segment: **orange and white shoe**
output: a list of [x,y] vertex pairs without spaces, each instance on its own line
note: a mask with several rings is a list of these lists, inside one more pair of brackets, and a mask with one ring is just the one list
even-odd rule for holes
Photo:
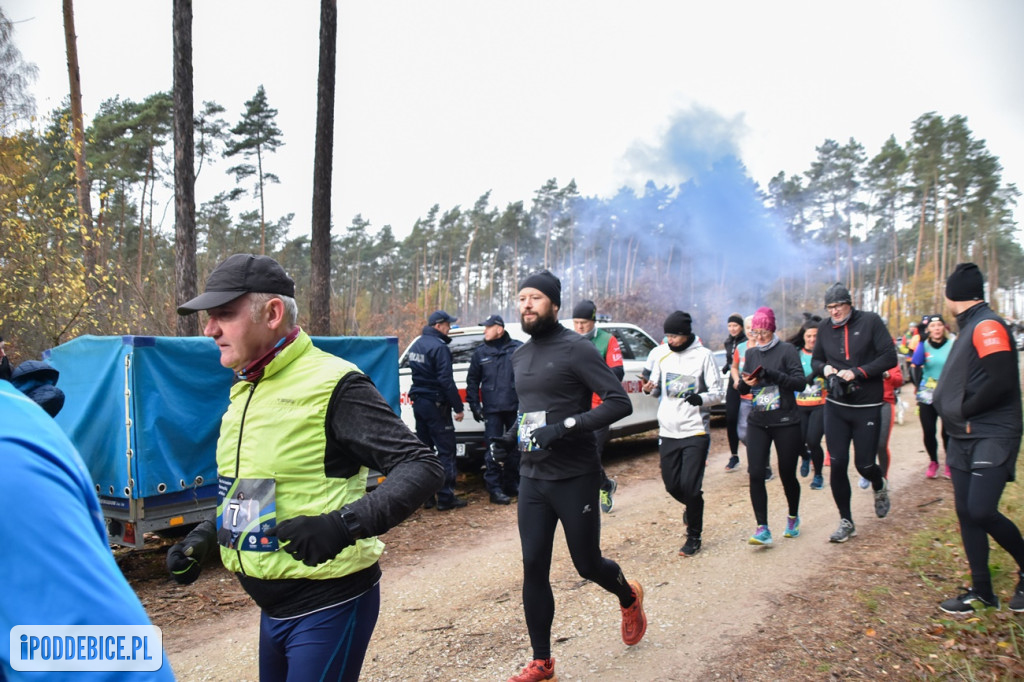
[[643,606],[644,591],[641,585],[635,580],[627,581],[632,589],[635,600],[629,607],[621,607],[622,615],[621,633],[624,643],[629,646],[637,645],[644,636],[647,626],[647,621]]
[[545,659],[533,659],[519,674],[509,678],[508,682],[539,682],[544,681],[557,682],[557,676],[554,669],[554,658]]

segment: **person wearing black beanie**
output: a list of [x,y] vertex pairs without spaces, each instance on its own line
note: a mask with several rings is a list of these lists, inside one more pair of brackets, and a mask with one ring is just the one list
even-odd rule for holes
[[968,591],[939,604],[943,611],[956,614],[971,613],[978,607],[999,607],[999,600],[993,589],[989,568],[989,535],[1018,563],[1018,583],[1009,603],[1011,611],[1024,612],[1024,540],[1018,527],[999,510],[999,501],[1006,483],[1014,480],[1023,427],[1018,353],[1009,326],[982,300],[984,285],[980,270],[972,263],[960,263],[948,278],[946,288],[947,305],[955,313],[960,333],[952,347],[932,395],[932,404],[941,418],[948,435],[946,458],[952,479],[955,503],[962,540],[970,568],[972,583]]
[[649,395],[656,390],[659,397],[658,410],[660,467],[666,491],[685,507],[683,518],[687,539],[678,554],[688,558],[701,550],[704,510],[702,484],[710,445],[709,406],[721,402],[725,392],[724,383],[711,351],[700,343],[693,334],[691,317],[687,312],[675,311],[666,318],[663,326],[666,342],[651,352],[651,376],[642,389]]
[[880,436],[885,388],[885,374],[898,365],[895,343],[884,321],[875,313],[854,308],[849,290],[838,281],[827,289],[824,298],[828,317],[819,325],[811,363],[814,373],[824,379],[828,388],[824,417],[825,440],[830,459],[830,486],[840,519],[838,528],[830,537],[831,542],[844,543],[857,534],[851,507],[851,489],[848,472],[852,449],[855,468],[860,475],[869,481],[874,493],[874,507],[877,518],[885,518],[892,507],[885,473],[876,461]]
[[[520,476],[517,521],[523,557],[522,601],[533,658],[519,677],[523,679],[553,679],[555,672],[551,646],[551,630],[555,609],[550,573],[555,531],[560,524],[578,574],[615,596],[621,611],[621,637],[626,646],[638,645],[646,632],[647,622],[643,607],[644,591],[638,580],[627,580],[619,564],[604,555],[601,548],[600,479],[601,464],[597,454],[595,432],[632,413],[632,403],[622,384],[588,340],[557,322],[562,293],[557,278],[545,270],[523,279],[518,295],[518,308],[523,329],[531,338],[511,356],[521,419],[491,445],[492,457],[515,448],[520,452]],[[596,393],[603,402],[591,409],[592,396]]]

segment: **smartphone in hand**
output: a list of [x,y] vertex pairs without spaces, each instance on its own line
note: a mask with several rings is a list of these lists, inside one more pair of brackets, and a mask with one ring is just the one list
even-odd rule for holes
[[746,378],[754,379],[758,377],[763,370],[763,366],[759,366],[750,372],[744,372],[743,375]]

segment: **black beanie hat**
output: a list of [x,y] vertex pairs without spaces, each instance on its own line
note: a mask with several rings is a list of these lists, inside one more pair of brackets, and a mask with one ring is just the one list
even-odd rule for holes
[[843,284],[836,282],[825,292],[825,306],[838,303],[852,303],[852,299],[849,291]]
[[952,301],[961,301],[984,300],[984,282],[982,274],[977,265],[973,263],[959,263],[946,281],[945,296]]
[[539,290],[548,297],[555,306],[561,308],[561,285],[560,280],[549,271],[545,269],[530,275],[523,280],[520,284],[519,289],[532,288]]
[[738,323],[742,328],[744,324],[743,317],[738,313],[732,313],[728,318],[727,323]]
[[571,318],[575,319],[596,320],[596,304],[592,301],[588,300],[584,300],[575,305]]
[[681,311],[673,311],[666,319],[663,326],[665,334],[683,335],[688,336],[692,334],[692,319],[689,313]]

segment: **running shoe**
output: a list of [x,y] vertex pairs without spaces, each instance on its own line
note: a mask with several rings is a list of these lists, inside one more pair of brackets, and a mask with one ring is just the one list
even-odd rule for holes
[[994,595],[987,597],[983,597],[974,591],[973,588],[968,588],[965,593],[953,598],[941,602],[940,609],[946,613],[955,614],[961,614],[974,613],[975,609],[988,608],[994,608],[998,610],[1000,606],[998,598]]
[[766,467],[765,474],[765,480],[766,482],[770,481],[774,479],[774,473],[771,468],[772,467]]
[[937,461],[931,461],[928,466],[926,473],[926,478],[932,479],[936,478],[939,466]]
[[800,534],[800,528],[801,522],[799,516],[788,516],[784,533],[784,537],[789,538],[797,538]]
[[840,523],[836,531],[830,536],[829,541],[833,543],[843,543],[857,535],[854,523],[847,519],[841,519]]
[[765,525],[759,525],[754,534],[748,539],[748,544],[762,546],[771,545],[773,541],[769,528]]
[[613,479],[609,479],[606,483],[602,484],[600,492],[600,505],[603,513],[607,513],[611,512],[614,506],[613,495],[617,489],[617,481]]
[[810,485],[810,489],[815,490],[819,490],[823,489],[823,476],[819,474],[815,474]]
[[726,472],[730,473],[734,472],[738,470],[739,460],[738,455],[731,455],[731,456],[725,468]]
[[535,659],[528,664],[519,674],[509,678],[507,682],[535,682],[546,681],[557,682],[557,677],[554,670],[554,658],[547,659]]
[[947,464],[944,468],[942,476],[947,479],[951,479],[951,471],[949,465]]
[[875,510],[877,518],[885,518],[890,511],[891,505],[889,494],[888,480],[883,478],[882,488],[874,492],[875,498]]
[[800,468],[800,477],[806,477],[809,475],[810,471],[811,462],[809,458],[805,457],[802,460]]
[[679,551],[679,556],[691,557],[701,550],[701,538],[691,536],[687,538],[686,542]]
[[1019,572],[1019,580],[1015,592],[1008,605],[1010,610],[1016,612],[1024,612],[1024,572]]
[[623,641],[626,645],[631,646],[638,644],[644,636],[647,626],[647,619],[643,607],[644,592],[642,587],[638,581],[632,580],[628,581],[633,591],[634,601],[629,607],[620,607],[622,614],[621,633]]

